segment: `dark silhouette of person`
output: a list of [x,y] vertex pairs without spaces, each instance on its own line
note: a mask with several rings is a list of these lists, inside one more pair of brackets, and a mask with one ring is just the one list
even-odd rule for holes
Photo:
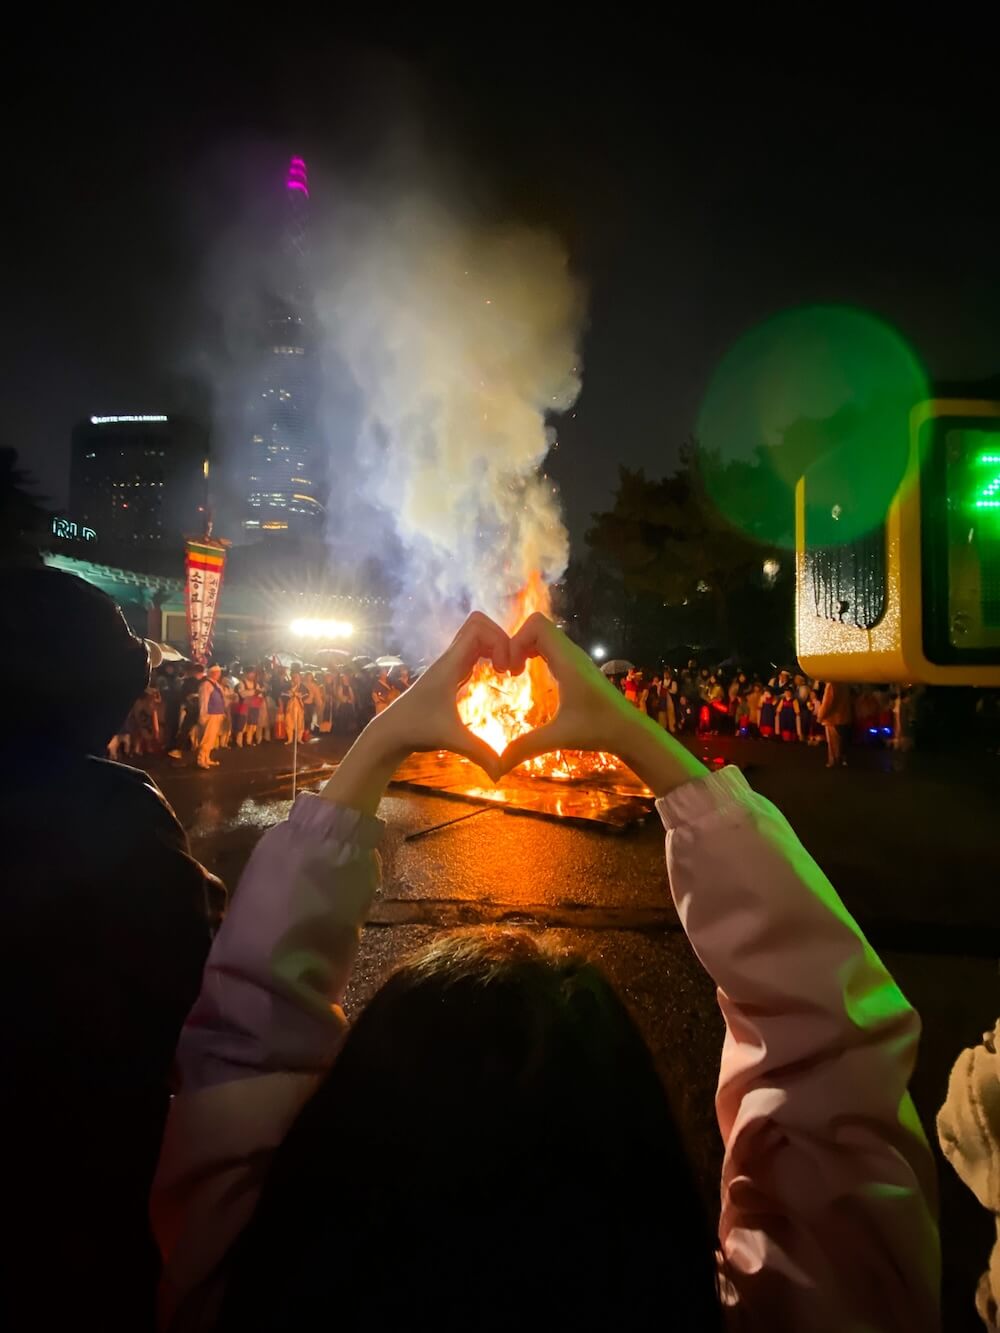
[[173,1053],[182,1023],[198,992],[202,969],[226,897],[223,885],[191,856],[187,836],[157,786],[144,772],[99,757],[149,680],[150,650],[129,628],[112,599],[82,580],[51,568],[0,571],[0,695],[7,705],[0,739],[2,876],[0,880],[0,968],[3,1020],[0,1125],[7,1150],[3,1190],[7,1227],[0,1265],[0,1325],[8,1329],[151,1329],[159,1262],[148,1224],[148,1195],[169,1098]]

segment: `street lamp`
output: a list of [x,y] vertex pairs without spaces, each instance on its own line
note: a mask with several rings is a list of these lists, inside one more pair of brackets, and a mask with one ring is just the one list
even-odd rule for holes
[[305,618],[299,618],[290,623],[290,631],[295,637],[317,639],[343,639],[353,636],[354,628],[350,622],[343,621]]
[[607,651],[603,645],[597,644],[592,650],[592,656],[595,660],[600,661],[606,657]]

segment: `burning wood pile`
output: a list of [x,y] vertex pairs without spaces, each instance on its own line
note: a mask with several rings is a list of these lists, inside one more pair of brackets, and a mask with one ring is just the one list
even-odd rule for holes
[[[645,818],[652,806],[652,794],[614,754],[560,749],[525,762],[494,787],[476,765],[449,753],[415,756],[398,771],[395,781],[479,802],[498,803],[509,809],[621,828]],[[498,673],[487,663],[479,663],[458,701],[459,715],[469,728],[499,754],[515,738],[544,724],[556,714],[559,690],[543,660],[534,657],[517,678]],[[513,633],[534,610],[551,615],[550,593],[539,575],[534,574],[516,598],[507,628]]]

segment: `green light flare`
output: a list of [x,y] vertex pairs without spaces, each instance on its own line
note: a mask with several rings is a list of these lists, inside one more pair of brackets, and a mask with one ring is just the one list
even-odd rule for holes
[[911,348],[891,326],[866,311],[843,306],[810,306],[784,311],[743,335],[726,353],[711,380],[698,419],[699,460],[706,488],[720,512],[734,525],[766,544],[794,546],[794,492],[797,481],[812,464],[837,454],[830,511],[837,522],[830,539],[846,543],[878,527],[905,472],[909,454],[911,408],[929,395],[925,372]]

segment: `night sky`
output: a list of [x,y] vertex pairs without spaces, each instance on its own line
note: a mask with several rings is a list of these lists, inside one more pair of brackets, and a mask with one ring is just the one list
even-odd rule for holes
[[997,210],[998,105],[989,42],[971,23],[916,36],[902,19],[879,30],[830,16],[817,26],[729,29],[721,13],[712,31],[600,27],[498,28],[492,36],[453,31],[445,36],[383,24],[379,36],[281,29],[281,15],[269,14],[255,39],[248,10],[239,34],[208,33],[171,11],[172,30],[127,29],[21,33],[7,48],[8,67],[22,72],[5,119],[4,366],[0,442],[15,446],[52,502],[66,503],[70,426],[89,413],[172,411],[198,401],[199,348],[213,335],[205,291],[207,259],[235,218],[229,180],[295,152],[314,159],[363,163],[395,116],[417,107],[426,135],[463,168],[471,199],[498,215],[545,224],[560,233],[590,294],[583,391],[553,464],[575,537],[609,500],[619,461],[663,474],[692,430],[711,370],[737,335],[784,306],[811,301],[860,303],[896,324],[938,378],[974,378],[1000,372],[1000,217]]

